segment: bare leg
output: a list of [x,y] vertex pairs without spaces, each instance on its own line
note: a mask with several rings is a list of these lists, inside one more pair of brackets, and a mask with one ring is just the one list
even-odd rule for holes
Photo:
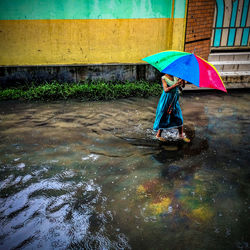
[[191,140],[186,137],[184,137],[183,132],[183,126],[179,127],[178,128],[179,136],[182,140],[186,142],[191,142],[189,141]]
[[160,128],[157,133],[156,137],[161,137],[162,130]]
[[183,138],[183,126],[179,127],[178,126],[179,137]]
[[161,136],[163,130],[159,129],[156,135],[156,138],[161,141],[166,141],[166,139],[162,137]]

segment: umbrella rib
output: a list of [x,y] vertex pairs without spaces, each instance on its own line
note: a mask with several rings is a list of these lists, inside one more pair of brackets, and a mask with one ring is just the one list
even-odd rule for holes
[[215,66],[204,59],[199,56],[195,55],[197,57],[201,60],[203,61],[212,67],[215,71],[219,77],[225,89],[226,89],[225,85],[218,71]]
[[[193,54],[191,53],[186,54],[188,55],[184,55],[179,58],[176,60],[172,62],[160,72],[167,73],[169,72],[164,72],[165,68],[166,70],[172,66],[172,64],[178,64],[178,60],[183,60],[184,57],[189,56],[193,56]],[[192,83],[193,84],[198,87],[199,87],[199,82],[197,83],[194,78],[193,80],[190,79],[185,79],[185,76],[183,79],[183,75],[180,73],[176,73],[175,71],[175,74],[172,74],[175,76],[182,79]],[[199,64],[196,58],[194,59],[196,60],[198,66],[199,68]],[[199,81],[200,79],[200,73],[199,75]],[[198,72],[199,74],[199,71]]]

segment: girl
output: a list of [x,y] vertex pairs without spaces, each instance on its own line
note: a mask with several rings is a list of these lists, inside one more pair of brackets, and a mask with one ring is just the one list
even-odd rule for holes
[[184,88],[185,83],[182,79],[166,74],[162,78],[163,92],[161,96],[157,107],[156,116],[153,128],[157,133],[156,138],[162,141],[167,141],[161,137],[162,130],[172,128],[178,128],[180,140],[181,139],[186,142],[190,142],[190,140],[183,135],[183,119],[181,110],[179,102],[179,91],[178,87],[182,85]]

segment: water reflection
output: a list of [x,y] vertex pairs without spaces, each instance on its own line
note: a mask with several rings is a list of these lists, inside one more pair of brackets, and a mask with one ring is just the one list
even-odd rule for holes
[[248,113],[249,94],[213,95],[199,95],[182,97],[185,132],[192,141],[188,145],[176,140],[177,130],[170,131],[164,134],[169,139],[167,143],[156,141],[152,127],[158,98],[120,100],[112,102],[81,103],[77,102],[33,103],[24,103],[9,102],[0,104],[0,191],[0,213],[1,223],[0,249],[22,248],[101,249],[167,249],[203,249],[243,249],[249,246],[249,232],[247,218],[249,211],[249,137],[248,133],[250,121]]

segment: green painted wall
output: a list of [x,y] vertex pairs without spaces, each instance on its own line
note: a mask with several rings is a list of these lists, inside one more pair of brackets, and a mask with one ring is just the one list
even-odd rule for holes
[[[0,0],[0,20],[31,20],[54,19],[122,19],[145,18],[170,18],[172,11],[172,0]],[[174,17],[177,18],[185,18],[185,10],[186,0],[175,0]]]
[[174,18],[184,18],[185,16],[185,15],[186,7],[185,9],[186,4],[186,0],[175,0],[174,14]]

